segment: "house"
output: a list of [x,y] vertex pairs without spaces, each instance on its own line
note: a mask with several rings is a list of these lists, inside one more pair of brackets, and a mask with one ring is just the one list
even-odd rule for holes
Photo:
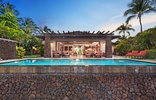
[[[65,51],[69,51],[71,54],[75,52],[82,54],[83,54],[87,51],[94,51],[92,52],[99,50],[105,53],[105,57],[107,58],[111,58],[112,56],[112,44],[111,40],[121,37],[118,35],[114,35],[113,32],[104,32],[97,31],[99,32],[94,33],[94,30],[92,33],[87,31],[77,31],[69,32],[69,31],[65,33],[66,32],[60,33],[58,30],[58,33],[53,33],[55,32],[49,33],[45,33],[37,37],[43,38],[44,48],[44,56],[45,58],[49,58],[53,57],[53,51],[56,50],[60,52]],[[78,51],[81,50],[81,53]]]

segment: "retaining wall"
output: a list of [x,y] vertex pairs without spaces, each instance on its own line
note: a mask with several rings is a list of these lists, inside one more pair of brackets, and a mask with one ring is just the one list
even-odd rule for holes
[[0,100],[156,100],[156,74],[0,74]]
[[16,41],[5,39],[0,38],[0,58],[4,60],[11,59],[17,59],[16,45]]

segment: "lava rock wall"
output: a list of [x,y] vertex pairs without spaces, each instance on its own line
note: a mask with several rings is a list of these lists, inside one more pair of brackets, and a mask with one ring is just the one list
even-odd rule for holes
[[156,74],[61,74],[63,75],[55,74],[0,74],[0,100],[156,100]]
[[17,59],[16,45],[16,41],[5,39],[0,38],[0,58],[4,60],[11,59]]

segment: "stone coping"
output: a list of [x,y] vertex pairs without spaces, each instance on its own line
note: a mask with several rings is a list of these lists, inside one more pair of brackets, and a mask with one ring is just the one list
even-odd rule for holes
[[17,43],[17,41],[12,40],[8,39],[0,38],[0,42],[1,40],[4,41],[13,42]]
[[18,61],[22,60],[35,59],[33,60],[38,59],[42,59],[40,60],[45,59],[50,59],[48,60],[53,59],[71,59],[69,60],[78,59],[124,59],[133,60],[147,62],[156,63],[156,60],[151,60],[141,59],[137,59],[123,58],[103,58],[105,57],[97,58],[48,58],[41,57],[37,58],[30,58],[16,59],[12,59],[4,60],[0,60],[0,63],[6,63],[7,62]]
[[[0,66],[0,73],[45,73],[43,74],[49,73],[54,74],[58,73],[63,74],[93,74],[110,73],[156,73],[156,66],[93,66],[95,65],[91,66],[74,66],[76,65],[69,66],[65,65],[67,66]],[[18,59],[8,60],[0,61],[0,63],[3,63],[13,61],[24,60],[29,59],[31,58],[28,58],[24,59]],[[133,60],[141,61],[145,61],[149,62],[149,61],[145,60],[130,59]],[[51,59],[49,58],[37,58],[40,59]],[[154,63],[156,62],[154,61],[150,61],[150,62]],[[32,59],[34,59],[33,57]],[[56,59],[58,59],[57,57]]]
[[13,66],[15,67],[11,66],[12,67],[8,66],[1,66],[0,69],[0,73],[29,73],[38,74],[36,73],[41,73],[48,74],[46,73],[55,74],[96,74],[113,73],[156,73],[156,67],[154,66],[121,66],[123,67],[119,66],[102,66],[104,67],[98,66],[64,66],[66,67],[62,66],[55,66],[47,67],[39,66],[33,67],[35,66],[31,67],[32,66],[27,67],[23,67],[17,66],[19,67]]
[[45,76],[43,75],[48,76],[48,75],[51,76],[70,76],[68,75],[77,76],[156,76],[156,73],[103,73],[97,74],[99,73],[94,73],[90,74],[84,73],[80,74],[82,73],[63,73],[65,74],[59,73],[52,74],[50,73],[0,73],[0,76],[5,76],[9,75],[13,76],[16,75],[14,76],[19,75],[24,75],[22,76],[26,75],[31,76],[37,76],[41,75]]

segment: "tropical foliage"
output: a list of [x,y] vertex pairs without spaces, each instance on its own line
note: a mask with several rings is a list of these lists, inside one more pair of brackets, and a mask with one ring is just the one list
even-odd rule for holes
[[35,33],[40,34],[54,34],[54,31],[49,28],[48,26],[43,26],[45,27],[37,27],[35,31]]
[[43,31],[47,33],[51,33],[53,31],[49,28],[47,27],[49,26],[44,26]]
[[20,41],[21,37],[23,34],[22,28],[21,30],[18,24],[18,17],[17,19],[18,12],[12,4],[4,2],[1,0],[0,3],[0,30],[1,28],[0,33],[0,37],[2,38],[6,38],[15,40]]
[[147,54],[147,58],[154,59],[156,59],[156,50],[152,49],[153,50],[148,50]]
[[148,13],[155,11],[156,11],[155,6],[153,6],[151,0],[132,0],[132,2],[128,4],[129,9],[125,11],[124,16],[128,16],[126,23],[127,22],[128,22],[132,19],[136,17],[139,19],[140,29],[141,33],[143,31],[142,24],[142,15]]
[[152,28],[150,29],[149,29],[141,33],[138,33],[135,37],[131,37],[127,39],[120,41],[118,45],[116,46],[116,50],[119,54],[120,55],[125,55],[126,51],[139,50],[137,51],[144,50],[151,50],[156,49],[156,28]]
[[3,2],[3,0],[0,0],[0,14],[5,14],[9,12],[14,15],[17,16],[19,15],[19,11],[15,9],[14,5],[11,4],[7,2]]
[[[148,58],[152,58],[156,56],[155,50],[156,48],[156,28],[152,28],[147,30],[143,32],[142,25],[142,15],[148,13],[156,11],[156,0],[132,0],[132,2],[128,4],[129,9],[125,11],[124,16],[128,16],[127,20],[126,21],[127,24],[123,24],[116,29],[116,31],[119,31],[119,33],[123,33],[122,40],[120,40],[118,46],[117,44],[116,49],[115,51],[120,55],[124,55],[129,51],[136,50],[140,51],[141,50],[148,50],[147,55]],[[130,24],[129,26],[128,24],[131,19],[135,18],[136,16],[139,20],[140,26],[140,31],[142,31],[135,36],[136,37],[131,37],[127,38],[125,37],[125,33],[128,33],[130,35],[129,31],[132,30],[134,31]]]
[[19,18],[19,24],[21,28],[21,30],[22,28],[25,33],[30,35],[35,32],[35,31],[37,27],[37,26],[33,21],[31,18]]
[[21,46],[19,47],[16,46],[16,50],[17,52],[18,58],[23,58],[25,53],[25,49],[22,47]]
[[18,17],[17,19],[18,12],[12,4],[4,2],[1,0],[0,3],[0,30],[1,28],[0,33],[0,37],[2,38],[6,38],[15,40],[20,41],[21,37],[23,34],[24,33],[18,24]]
[[125,35],[127,32],[128,36],[130,36],[130,32],[128,31],[135,31],[130,24],[126,23],[127,24],[123,24],[119,26],[116,30],[117,31],[120,33],[118,34],[123,33],[122,38],[126,38],[126,35]]
[[34,36],[26,35],[25,39],[24,37],[21,44],[22,48],[23,46],[26,50],[26,54],[33,54],[33,47],[38,48],[38,50],[41,45],[41,40]]
[[[18,18],[19,12],[19,11],[15,9],[15,7],[11,4],[7,2],[3,2],[3,0],[0,0],[0,38],[3,38],[10,39],[18,41],[18,46],[22,46],[22,47],[18,48],[17,49],[18,55],[20,51],[20,53],[19,57],[23,57],[23,53],[21,53],[24,49],[26,50],[26,54],[32,54],[33,52],[33,47],[37,47],[36,48],[40,46],[41,44],[41,40],[34,36],[33,35],[33,34],[37,28],[37,26],[33,21],[31,18]],[[23,47],[23,49],[21,48]]]
[[125,39],[120,41],[118,45],[116,47],[116,52],[118,52],[120,56],[121,55],[126,55],[124,54],[128,51],[131,51],[135,48],[137,48],[135,41],[134,43],[135,39],[133,37],[129,37],[131,38]]

